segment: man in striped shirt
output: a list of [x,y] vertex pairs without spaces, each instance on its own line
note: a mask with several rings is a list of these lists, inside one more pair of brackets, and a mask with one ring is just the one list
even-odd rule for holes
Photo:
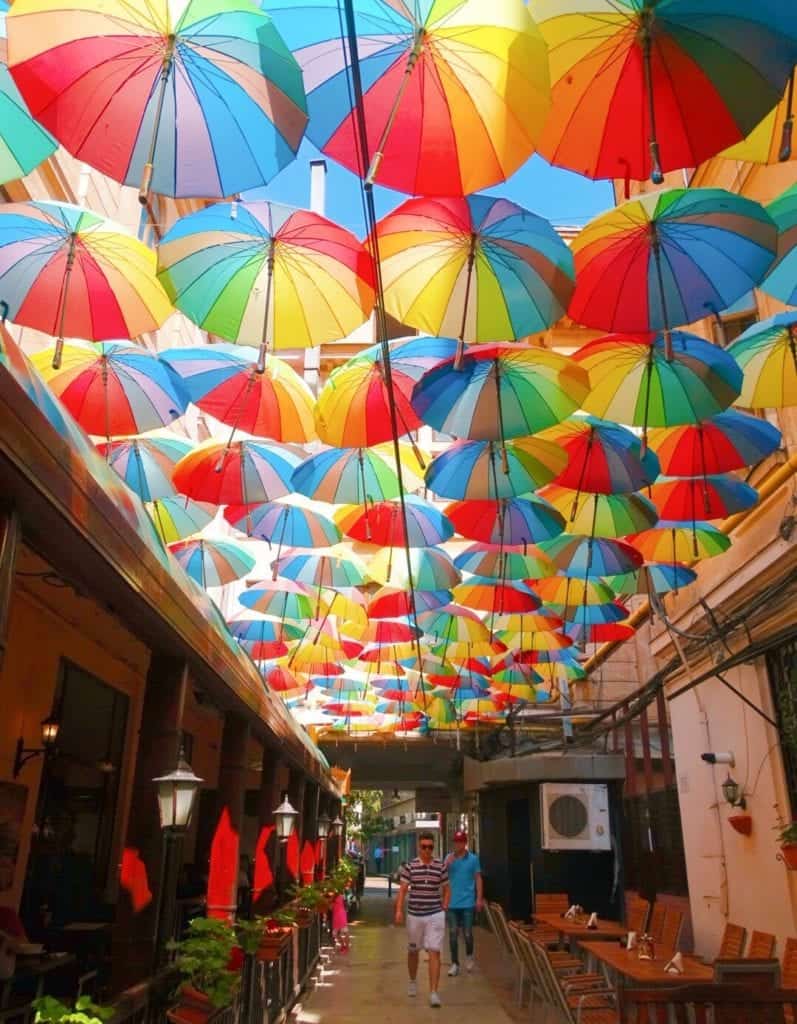
[[445,915],[450,897],[447,867],[443,861],[434,857],[434,835],[430,832],[421,832],[418,841],[419,857],[404,865],[400,874],[400,886],[395,909],[395,924],[402,925],[405,901],[407,905],[407,919],[409,987],[408,994],[413,997],[417,995],[417,975],[420,949],[425,949],[429,957],[430,1006],[438,1009],[441,1005],[438,989],[440,974],[440,954],[445,932]]

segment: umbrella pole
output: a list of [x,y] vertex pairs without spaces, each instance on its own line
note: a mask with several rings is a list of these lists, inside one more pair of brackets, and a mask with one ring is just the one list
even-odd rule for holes
[[59,303],[59,311],[58,332],[52,364],[52,368],[57,370],[61,367],[64,342],[65,321],[69,287],[76,254],[77,235],[74,231],[70,236],[70,240],[62,288]]
[[791,324],[788,328],[788,343],[791,354],[795,372],[797,374],[797,325]]
[[651,395],[654,351],[653,342],[651,342],[646,367],[645,398],[643,418],[643,431],[641,440],[640,457],[644,457],[647,452],[648,444],[648,423]]
[[417,27],[415,33],[412,48],[408,56],[407,63],[401,83],[395,97],[386,122],[367,172],[365,176],[365,182],[368,186],[373,185],[378,174],[384,155],[384,150],[395,122],[403,97],[415,66],[423,51],[424,31],[422,27]]
[[256,372],[261,375],[265,372],[268,341],[268,323],[270,314],[273,283],[274,261],[274,243],[272,238],[269,242],[269,252],[267,262],[267,272],[266,291],[264,303],[263,337],[261,341],[256,368]]
[[792,142],[794,115],[793,110],[795,79],[794,71],[793,70],[789,80],[787,92],[787,103],[786,118],[783,126],[781,143],[778,155],[778,162],[785,162],[790,159],[792,151]]
[[464,353],[465,337],[474,265],[478,235],[472,231],[470,241],[467,262],[465,295],[463,302],[463,313],[458,345],[453,364],[455,370],[460,370]]
[[152,136],[146,162],[144,166],[141,184],[139,191],[139,203],[143,206],[148,206],[154,167],[154,162],[160,125],[165,99],[169,76],[173,65],[176,37],[173,33],[168,36],[168,46],[163,58]]
[[642,13],[642,36],[644,73],[645,87],[650,125],[650,134],[649,143],[651,163],[651,181],[655,184],[659,185],[663,183],[664,177],[661,166],[656,124],[656,114],[653,84],[652,63],[652,24],[654,13],[651,7],[646,6]]
[[508,458],[506,450],[506,442],[501,398],[500,375],[499,360],[495,359],[495,381],[498,411],[498,420],[499,434],[501,449],[502,469],[505,476],[509,476],[509,467]]
[[665,357],[668,362],[672,362],[673,354],[672,339],[667,308],[662,265],[661,260],[661,243],[658,231],[658,226],[655,220],[651,221],[652,245],[658,285],[659,289],[662,315],[664,325],[663,330],[665,349]]

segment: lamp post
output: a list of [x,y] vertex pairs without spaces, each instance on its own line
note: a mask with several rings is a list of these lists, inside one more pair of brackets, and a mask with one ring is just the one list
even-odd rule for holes
[[275,872],[275,887],[278,900],[280,899],[285,890],[284,878],[285,862],[285,854],[282,848],[288,841],[293,833],[299,814],[289,801],[287,791],[282,793],[282,802],[273,812],[276,834],[278,839],[277,856],[278,861]]
[[344,822],[339,813],[333,820],[330,825],[332,835],[338,839],[338,860],[342,855],[342,846],[343,838]]
[[18,738],[13,769],[13,777],[17,778],[26,763],[39,755],[47,756],[55,747],[60,729],[60,718],[54,713],[41,721],[41,738],[42,746],[38,748],[25,748],[23,736]]
[[327,840],[330,835],[331,825],[331,820],[328,814],[324,812],[318,817],[317,824],[317,837],[323,844],[323,856],[321,859],[320,874],[322,879],[326,876],[328,851]]
[[176,895],[176,874],[180,859],[182,839],[190,823],[202,779],[197,776],[187,762],[181,749],[176,767],[171,773],[152,779],[157,786],[157,796],[160,824],[163,840],[162,868],[159,887],[155,923],[154,946],[154,964],[156,971],[163,963],[166,943],[173,930]]

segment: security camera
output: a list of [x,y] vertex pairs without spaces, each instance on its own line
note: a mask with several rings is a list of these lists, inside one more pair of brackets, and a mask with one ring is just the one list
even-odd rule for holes
[[732,752],[707,752],[701,754],[701,759],[705,762],[712,765],[719,764],[723,764],[735,766],[735,760]]

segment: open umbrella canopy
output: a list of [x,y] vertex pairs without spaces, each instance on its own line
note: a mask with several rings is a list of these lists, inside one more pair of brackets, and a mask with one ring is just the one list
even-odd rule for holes
[[532,612],[540,607],[540,601],[531,589],[522,585],[510,585],[503,583],[488,582],[480,580],[476,582],[470,580],[455,587],[453,593],[454,600],[464,607],[496,616],[514,612]]
[[57,141],[34,120],[8,70],[6,15],[10,9],[10,4],[5,0],[0,0],[0,185],[19,178],[27,174],[53,153],[57,146]]
[[372,504],[346,506],[336,513],[335,521],[347,536],[357,541],[389,547],[422,547],[439,544],[451,538],[455,529],[445,515],[429,502],[413,495],[405,495],[404,502],[407,519],[407,528],[405,529],[400,502],[396,500],[376,502]]
[[769,112],[743,140],[724,150],[720,155],[724,159],[764,164],[772,164],[797,159],[797,150],[792,144],[794,112],[794,96],[795,74],[793,70],[783,96],[777,106]]
[[797,58],[797,26],[789,10],[776,0],[753,4],[740,0],[718,0],[707,9],[703,0],[578,0],[537,0],[534,9],[550,51],[553,105],[539,147],[550,161],[594,178],[662,180],[662,172],[696,166],[747,135],[778,102]]
[[239,595],[238,600],[244,607],[256,612],[279,619],[305,620],[313,618],[318,609],[317,598],[310,593],[309,588],[287,579],[283,578],[276,581],[261,581]]
[[793,185],[766,208],[775,223],[778,231],[777,259],[761,286],[762,290],[789,305],[797,305],[797,226],[797,185]]
[[[628,544],[618,540],[576,535],[564,534],[540,546],[565,576],[579,577],[585,579],[619,574],[639,567],[643,561],[641,554],[634,548]],[[549,604],[556,605],[555,601],[546,595],[542,598]]]
[[560,511],[566,520],[566,532],[573,534],[581,534],[607,538],[620,538],[632,533],[638,533],[655,525],[658,519],[658,513],[652,502],[641,494],[592,494],[576,491],[551,484],[542,490],[541,495]]
[[726,309],[763,280],[773,261],[777,246],[777,228],[768,213],[753,200],[719,189],[677,189],[646,194],[620,205],[590,222],[573,242],[577,284],[568,312],[577,322],[600,329],[628,332],[665,331]]
[[347,554],[308,552],[287,553],[273,563],[273,568],[278,577],[316,587],[346,588],[363,585],[372,573],[366,571],[360,560]]
[[333,545],[340,541],[342,535],[334,522],[314,510],[291,504],[284,504],[277,501],[252,506],[230,505],[224,510],[224,517],[233,527],[253,538],[270,542],[279,548],[288,547],[319,548]]
[[494,500],[522,496],[551,481],[565,469],[568,455],[559,446],[535,437],[525,437],[507,441],[505,445],[487,441],[458,441],[433,459],[426,471],[426,484],[437,496],[454,499]]
[[112,467],[132,490],[146,503],[173,496],[175,492],[172,476],[175,465],[192,450],[192,445],[184,439],[154,436],[145,438],[134,438],[98,444],[98,449]]
[[503,581],[537,579],[553,575],[556,570],[552,561],[542,549],[534,545],[523,545],[512,548],[505,546],[476,543],[470,545],[454,558],[454,564],[462,571],[480,577]]
[[8,319],[56,337],[54,367],[58,369],[65,336],[96,341],[136,337],[161,326],[173,309],[155,274],[155,252],[119,226],[82,207],[47,201],[0,204],[0,288]]
[[243,351],[239,354],[222,345],[215,345],[198,348],[179,348],[167,350],[162,357],[181,379],[191,401],[206,413],[237,430],[283,442],[306,442],[315,439],[313,416],[313,395],[305,381],[284,361],[270,355],[266,357],[264,373],[257,373],[254,350],[249,359]]
[[158,499],[147,506],[150,516],[161,539],[166,545],[186,538],[203,530],[214,518],[216,511],[215,507],[178,496]]
[[368,563],[368,573],[372,579],[386,586],[406,588],[412,587],[422,591],[432,591],[449,590],[461,581],[461,573],[455,566],[449,554],[441,549],[432,547],[407,549],[408,553],[398,548],[384,548],[373,554]]
[[533,543],[552,538],[562,532],[565,522],[563,515],[540,495],[528,494],[524,497],[495,500],[467,500],[453,502],[446,506],[445,512],[459,534],[465,537],[487,543],[511,546]]
[[476,612],[455,604],[451,604],[436,610],[418,614],[418,626],[427,634],[445,642],[473,644],[489,639],[489,631]]
[[638,594],[649,595],[653,593],[662,594],[678,590],[693,583],[697,577],[696,572],[684,565],[668,563],[651,563],[627,574],[609,577],[606,581],[618,595],[633,595]]
[[651,484],[659,474],[659,465],[655,454],[649,451],[642,452],[640,440],[629,430],[615,423],[588,416],[575,416],[544,431],[540,436],[561,446],[568,454],[568,465],[555,481],[559,486],[582,492],[597,494],[619,494],[637,491]]
[[204,587],[221,586],[242,578],[254,568],[255,558],[240,545],[226,541],[190,539],[169,545],[169,549],[189,576]]
[[53,370],[54,349],[48,349],[36,354],[32,361],[49,385],[75,419],[87,433],[106,437],[135,435],[167,426],[183,415],[188,403],[188,397],[181,385],[158,357],[129,342],[113,341],[97,345],[74,343],[64,346],[59,369]]
[[374,302],[373,270],[369,256],[354,235],[320,215],[260,201],[250,202],[217,203],[180,219],[164,237],[159,247],[159,277],[174,304],[203,329],[233,342],[261,347],[258,368],[264,369],[266,348],[306,348],[345,337],[366,320]]
[[649,434],[649,443],[658,455],[663,474],[674,476],[703,476],[728,472],[756,464],[777,450],[782,440],[780,431],[767,421],[733,410],[728,410],[700,423],[655,430]]
[[416,589],[411,596],[406,590],[383,586],[374,595],[368,605],[367,610],[368,617],[372,619],[382,618],[405,617],[413,614],[413,608],[416,613],[433,610],[449,603],[454,599],[452,591],[447,589],[428,591]]
[[556,424],[579,408],[589,391],[588,375],[569,358],[539,347],[510,344],[470,347],[463,357],[441,363],[422,377],[415,387],[412,398],[413,408],[424,422],[443,432],[472,440],[499,441],[531,434]]
[[257,6],[234,0],[190,0],[177,4],[164,0],[130,4],[120,0],[22,0],[9,15],[9,66],[33,114],[74,156],[121,183],[175,197],[221,197],[263,185],[293,160],[304,132],[307,118],[301,71],[271,21]]
[[[454,358],[460,346],[459,342],[450,338],[420,335],[411,336],[393,339],[388,342],[388,347],[391,366],[393,370],[411,378],[415,384],[428,371],[440,362]],[[371,364],[384,362],[383,346],[380,342],[362,350],[349,360],[350,364],[356,361]]]
[[[497,0],[486,7],[481,0],[463,0],[453,6],[444,0],[355,0],[354,10],[367,142],[373,161],[367,177],[381,185],[414,194],[447,196],[468,194],[506,179],[531,155],[550,105],[546,46],[524,5],[509,0]],[[263,0],[263,8],[272,14],[305,74],[310,118],[307,135],[320,149],[350,170],[363,175],[351,92],[342,86],[350,72],[352,53],[337,0],[304,0],[300,6],[287,0]]]
[[393,436],[391,413],[391,396],[396,408],[398,434],[404,435],[416,430],[421,424],[410,403],[414,380],[393,367],[391,377],[392,388],[388,387],[384,365],[381,359],[369,362],[356,357],[334,371],[329,377],[318,397],[315,409],[315,421],[319,436],[324,443],[341,447],[365,447],[391,440]]
[[226,444],[210,441],[193,450],[176,464],[173,471],[173,483],[178,491],[198,500],[218,504],[247,505],[271,501],[291,492],[291,475],[302,459],[291,449],[278,443],[245,440]]
[[743,382],[738,400],[739,405],[749,408],[783,408],[797,405],[797,311],[777,315],[759,323],[754,324],[732,343],[728,350],[741,368],[743,375]]
[[432,334],[456,337],[467,342],[488,342],[520,338],[549,327],[563,316],[573,290],[574,272],[571,251],[549,222],[506,199],[482,195],[471,195],[460,198],[418,198],[408,200],[378,222],[374,246],[380,257],[386,309],[400,321]]
[[693,523],[700,520],[722,519],[752,507],[758,502],[758,493],[755,488],[731,476],[715,475],[664,480],[654,485],[650,491],[651,499],[656,506],[662,519]]
[[[612,601],[615,595],[612,589],[604,582],[595,578],[597,573],[588,579],[562,574],[533,582],[535,591],[547,606],[562,607],[573,607],[580,604],[600,604]],[[636,568],[642,563],[643,558],[634,559],[626,571]]]
[[731,545],[731,539],[710,523],[697,521],[686,527],[679,521],[662,521],[653,528],[628,537],[627,541],[639,550],[647,562],[677,564],[691,561],[695,558],[705,559],[719,555],[728,550]]
[[[401,492],[391,445],[372,448],[331,448],[305,459],[293,474],[292,489],[311,498],[329,503],[364,505],[398,498]],[[423,475],[423,470],[412,448],[401,446],[401,457],[406,487],[417,486]]]

